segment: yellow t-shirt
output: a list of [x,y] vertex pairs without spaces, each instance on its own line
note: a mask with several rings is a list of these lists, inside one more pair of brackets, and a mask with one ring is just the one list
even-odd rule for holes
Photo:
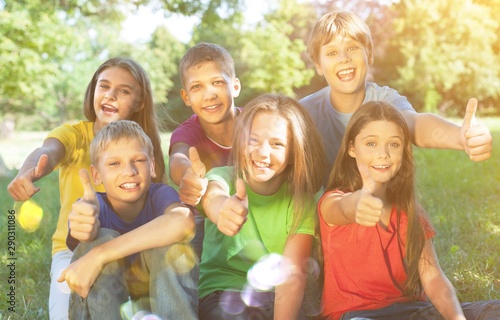
[[[66,243],[66,239],[68,232],[68,217],[72,205],[75,201],[83,196],[83,188],[80,181],[79,172],[81,168],[85,168],[90,172],[90,143],[94,137],[93,130],[93,122],[82,121],[74,125],[63,125],[54,129],[48,134],[47,138],[54,138],[59,140],[65,147],[65,155],[56,169],[59,169],[60,211],[56,230],[52,238],[52,255],[60,251],[67,249]],[[104,188],[102,184],[98,186],[93,185],[96,191],[101,192],[105,192]]]

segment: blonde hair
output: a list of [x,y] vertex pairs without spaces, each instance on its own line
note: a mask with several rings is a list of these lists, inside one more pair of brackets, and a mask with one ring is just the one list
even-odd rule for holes
[[369,27],[366,24],[360,17],[352,13],[345,11],[335,11],[323,15],[316,23],[310,33],[307,43],[307,52],[309,57],[313,63],[318,64],[320,50],[322,46],[328,43],[334,38],[338,36],[346,37],[347,36],[362,44],[367,53],[369,62],[373,60],[373,44]]
[[234,60],[226,49],[216,44],[211,43],[201,42],[190,48],[182,58],[179,65],[179,73],[182,85],[185,86],[185,74],[189,68],[196,66],[202,63],[211,62],[216,63],[221,70],[227,75],[232,78],[235,78]]
[[252,122],[257,114],[266,112],[279,115],[287,122],[290,139],[290,164],[287,169],[285,180],[288,184],[288,193],[293,196],[292,200],[294,211],[293,233],[303,216],[307,203],[314,198],[314,194],[321,188],[325,163],[325,156],[320,136],[307,110],[298,102],[294,99],[283,95],[266,94],[253,99],[245,105],[242,112],[237,118],[236,126],[234,132],[230,162],[234,167],[235,175],[245,178],[246,169],[245,160],[245,155],[251,131]]
[[92,141],[90,147],[91,164],[95,166],[98,162],[101,154],[105,151],[110,143],[119,141],[123,139],[127,141],[134,139],[140,142],[141,146],[145,147],[150,158],[154,159],[154,148],[150,139],[143,130],[136,122],[129,120],[117,120],[119,121],[114,121],[102,128],[96,135]]
[[87,87],[84,101],[83,110],[85,117],[90,121],[95,122],[96,116],[94,105],[94,98],[95,90],[99,76],[104,70],[115,67],[128,71],[141,87],[140,99],[143,107],[141,111],[134,113],[131,120],[138,123],[149,137],[154,147],[154,151],[156,178],[153,179],[154,182],[163,182],[165,178],[165,167],[164,158],[161,146],[161,140],[158,127],[156,112],[153,101],[153,96],[149,78],[145,70],[135,61],[129,58],[115,57],[104,62],[95,72]]
[[341,143],[340,149],[332,170],[326,190],[332,190],[336,189],[351,192],[361,189],[363,185],[362,179],[357,166],[356,159],[349,155],[349,146],[354,143],[356,137],[363,128],[370,122],[384,120],[395,124],[403,131],[404,147],[402,164],[396,175],[388,182],[387,195],[388,201],[395,204],[397,208],[397,231],[398,240],[402,243],[400,236],[399,223],[402,211],[406,212],[408,219],[407,235],[405,244],[406,250],[405,261],[407,276],[404,287],[404,294],[408,296],[417,297],[421,295],[422,289],[418,268],[421,255],[426,240],[424,224],[430,225],[429,219],[421,207],[417,202],[414,179],[415,168],[409,130],[406,122],[401,112],[389,103],[380,101],[371,101],[364,104],[354,112],[347,126],[345,134]]

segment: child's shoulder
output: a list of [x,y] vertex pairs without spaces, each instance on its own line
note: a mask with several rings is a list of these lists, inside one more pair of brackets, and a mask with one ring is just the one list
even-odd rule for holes
[[65,123],[58,126],[52,129],[49,134],[61,132],[92,132],[94,122],[86,121],[80,121],[76,123]]

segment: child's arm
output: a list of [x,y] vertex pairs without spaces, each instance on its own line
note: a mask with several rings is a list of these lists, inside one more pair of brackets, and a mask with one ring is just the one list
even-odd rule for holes
[[492,142],[492,137],[488,128],[483,125],[477,125],[475,122],[475,114],[477,107],[477,100],[473,98],[468,101],[464,122],[461,127],[452,123],[437,115],[429,113],[418,113],[406,110],[402,112],[409,127],[413,143],[419,147],[430,148],[437,148],[463,150],[468,154],[471,160],[476,161],[482,161],[487,159],[491,156]]
[[464,315],[454,289],[452,285],[443,272],[440,266],[431,239],[427,240],[422,253],[419,265],[419,273],[422,285],[425,292],[430,301],[437,309],[445,319],[465,320]]
[[52,172],[55,168],[65,156],[65,147],[60,141],[54,138],[47,138],[41,147],[36,149],[27,157],[15,178],[10,183],[7,188],[13,199],[17,201],[24,201],[29,199],[41,189],[33,184],[33,183]]
[[363,188],[351,193],[345,193],[331,192],[323,196],[320,201],[320,214],[327,224],[332,225],[344,225],[353,223],[357,223],[364,226],[375,226],[380,220],[383,210],[383,201],[373,195],[376,188],[376,184],[370,176],[366,169],[360,168],[364,183]]
[[289,259],[293,266],[292,274],[288,280],[275,288],[275,296],[274,319],[281,319],[285,320],[292,319],[297,319],[301,308],[307,279],[306,272],[308,258],[310,258],[313,239],[313,236],[304,234],[294,234],[287,242],[284,252],[284,256]]
[[236,193],[232,196],[229,195],[229,191],[219,182],[215,181],[210,181],[205,195],[202,199],[202,203],[204,211],[208,218],[215,224],[216,224],[219,230],[226,235],[233,236],[237,234],[247,219],[248,209],[248,200],[245,187],[243,180],[239,179],[236,182]]
[[206,191],[208,181],[205,177],[206,171],[206,167],[200,159],[199,155],[195,147],[191,147],[184,143],[178,142],[172,146],[170,160],[169,159],[170,177],[174,183],[179,186],[179,195],[182,202],[194,206],[198,204]]
[[189,209],[181,204],[177,202],[167,206],[163,215],[131,231],[98,246],[94,248],[63,271],[58,280],[59,282],[66,281],[69,287],[83,298],[87,297],[89,291],[105,265],[109,262],[124,258],[130,255],[150,249],[174,244],[183,240],[194,232],[195,226],[193,215]]

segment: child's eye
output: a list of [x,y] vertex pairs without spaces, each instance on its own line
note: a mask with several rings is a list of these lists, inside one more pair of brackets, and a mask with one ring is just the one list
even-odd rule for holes
[[348,51],[353,51],[359,48],[358,46],[350,46],[348,49]]
[[104,89],[108,89],[109,87],[109,86],[104,84],[100,84],[99,87],[100,88]]
[[328,53],[327,51],[327,56],[333,56],[337,55],[337,51],[329,51]]
[[390,142],[390,146],[394,148],[397,148],[401,145],[400,144],[396,142],[392,142],[391,144]]
[[119,164],[119,162],[116,161],[108,163],[108,166],[118,166]]
[[146,159],[137,159],[135,162],[143,163],[146,162]]
[[280,142],[275,142],[270,144],[273,146],[278,147],[283,147],[285,146],[284,143]]
[[258,143],[257,139],[253,138],[249,138],[248,143],[250,144],[248,145],[254,146],[258,145]]
[[375,142],[368,142],[367,141],[366,146],[372,147],[376,145]]
[[127,90],[123,89],[119,91],[124,94],[128,94],[130,92]]
[[218,80],[213,83],[215,85],[223,85],[226,83],[224,81]]

